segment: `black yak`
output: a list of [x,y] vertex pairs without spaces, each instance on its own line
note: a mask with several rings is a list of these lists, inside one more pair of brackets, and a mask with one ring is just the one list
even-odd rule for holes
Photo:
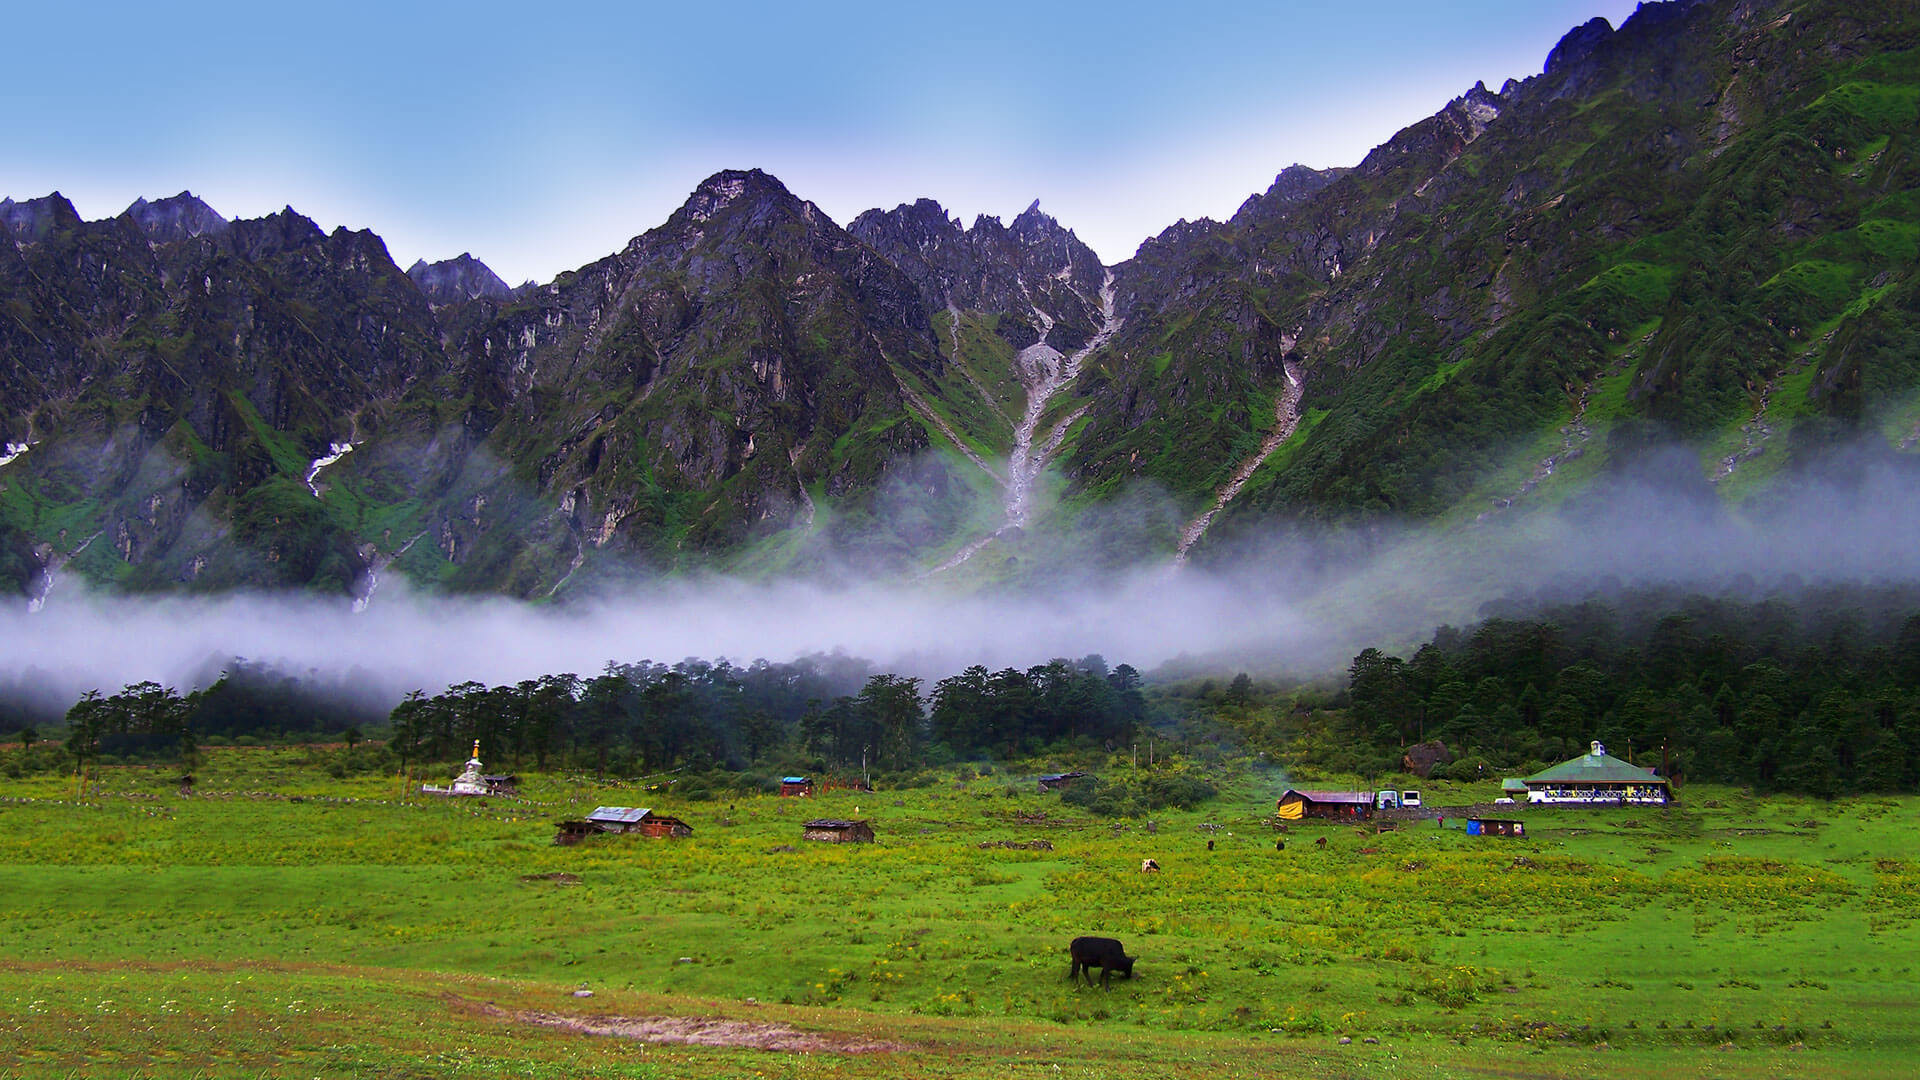
[[1127,956],[1120,942],[1113,938],[1082,936],[1070,942],[1071,965],[1068,979],[1075,980],[1084,973],[1088,986],[1092,984],[1091,969],[1097,966],[1103,969],[1101,985],[1106,987],[1111,973],[1116,970],[1130,978],[1136,958]]

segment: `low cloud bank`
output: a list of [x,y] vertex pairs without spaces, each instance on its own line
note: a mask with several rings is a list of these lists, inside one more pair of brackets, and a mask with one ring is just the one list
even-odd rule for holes
[[1212,559],[1176,571],[1160,561],[1121,571],[961,594],[931,583],[822,584],[796,581],[685,580],[615,593],[556,609],[491,598],[426,597],[393,578],[367,612],[354,614],[344,600],[258,594],[211,597],[106,597],[65,582],[39,613],[0,611],[0,676],[67,698],[148,678],[183,688],[210,680],[230,656],[275,663],[292,672],[352,673],[352,684],[390,700],[415,687],[431,691],[467,679],[498,683],[565,671],[591,675],[609,661],[725,657],[737,663],[841,650],[891,670],[938,678],[979,662],[993,668],[1096,653],[1146,670],[1178,659],[1311,675],[1337,671],[1362,646],[1402,647],[1444,622],[1472,621],[1486,602],[1522,594],[1566,599],[1606,586],[1681,584],[1707,591],[1773,589],[1831,581],[1920,581],[1920,478],[1908,462],[1884,457],[1815,473],[1732,510],[1697,481],[1697,457],[1681,454],[1672,465],[1684,482],[1617,480],[1555,508],[1517,506],[1477,522],[1427,530],[1386,526],[1309,536],[1277,528],[1243,531]]

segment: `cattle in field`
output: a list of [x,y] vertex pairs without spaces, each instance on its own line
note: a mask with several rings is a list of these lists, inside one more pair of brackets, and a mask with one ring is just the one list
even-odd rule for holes
[[1103,969],[1101,984],[1105,988],[1112,972],[1117,970],[1130,979],[1136,958],[1126,956],[1122,945],[1116,938],[1082,936],[1070,942],[1071,965],[1069,979],[1077,982],[1079,976],[1084,975],[1088,984],[1092,986],[1091,969],[1097,965]]
[[1156,860],[1151,858],[1143,859],[1140,869],[1142,873],[1154,872],[1158,872],[1160,867]]
[[1316,846],[1324,849],[1327,845],[1326,837],[1320,837],[1315,842]]

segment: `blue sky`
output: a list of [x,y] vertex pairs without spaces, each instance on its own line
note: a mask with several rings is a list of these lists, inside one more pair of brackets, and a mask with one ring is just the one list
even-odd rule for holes
[[379,231],[401,265],[471,251],[511,281],[544,279],[607,254],[664,219],[702,178],[722,168],[764,167],[843,224],[864,209],[930,196],[969,222],[977,212],[1011,217],[1035,198],[1111,262],[1128,257],[1140,241],[1181,217],[1225,216],[1287,164],[1345,165],[1474,84],[1534,74],[1564,31],[1598,14],[1619,25],[1632,0],[1507,0],[1073,4],[992,0],[953,7],[893,3],[571,4],[406,3],[132,5],[84,2],[25,5],[8,14],[9,62],[0,68],[0,105],[7,119],[0,156],[0,194],[23,199],[59,189],[89,218],[114,215],[134,199],[191,189],[227,217],[254,217],[290,204],[320,223]]

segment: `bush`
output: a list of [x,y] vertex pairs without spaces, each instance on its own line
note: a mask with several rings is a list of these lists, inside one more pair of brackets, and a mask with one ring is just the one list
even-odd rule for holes
[[1137,784],[1120,781],[1103,781],[1094,777],[1083,778],[1061,792],[1062,804],[1083,808],[1098,815],[1113,817],[1132,817],[1167,809],[1190,809],[1217,795],[1217,789],[1197,776],[1184,772],[1153,773]]
[[1496,777],[1497,772],[1485,757],[1473,756],[1460,759],[1443,766],[1435,767],[1430,778],[1463,782],[1475,782]]

